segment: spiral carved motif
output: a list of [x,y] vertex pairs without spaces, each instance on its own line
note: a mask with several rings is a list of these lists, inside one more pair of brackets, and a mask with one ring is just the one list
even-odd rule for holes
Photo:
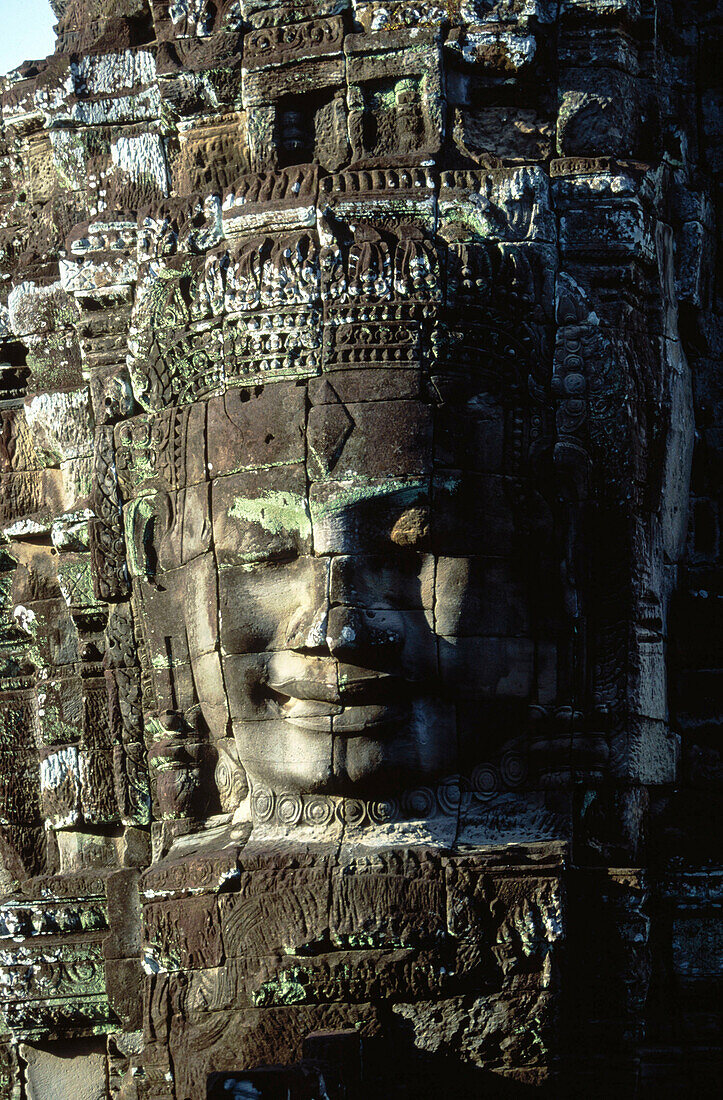
[[301,796],[295,793],[285,792],[278,796],[276,804],[276,816],[279,823],[285,826],[290,827],[296,825],[301,821],[303,810],[303,805]]
[[323,795],[321,796],[310,796],[304,801],[303,810],[303,818],[304,824],[318,828],[326,826],[331,822],[334,812],[334,807],[331,799]]
[[233,812],[238,806],[244,796],[246,789],[245,774],[235,756],[235,745],[227,747],[223,744],[219,744],[217,761],[214,776],[222,808],[226,812]]
[[421,787],[405,793],[402,804],[406,815],[411,818],[424,818],[432,816],[435,812],[436,806],[435,793],[429,788],[425,787]]
[[474,793],[478,799],[485,800],[494,796],[499,790],[501,786],[500,774],[498,769],[490,764],[480,764],[474,770],[471,777],[472,786]]
[[513,750],[509,750],[503,754],[500,763],[500,771],[502,779],[506,785],[513,788],[518,787],[524,783],[527,777],[528,772],[527,761],[523,754]]
[[437,799],[442,813],[452,815],[457,813],[461,804],[462,793],[460,776],[453,776],[439,784],[437,791]]
[[266,823],[271,821],[274,817],[275,805],[275,797],[272,791],[263,787],[257,787],[253,789],[252,798],[252,811],[254,819],[260,823]]
[[370,822],[377,825],[389,824],[398,821],[400,817],[399,805],[396,799],[384,799],[370,802],[367,807],[367,812]]
[[502,756],[499,766],[489,763],[479,764],[469,777],[457,775],[444,777],[435,788],[419,787],[404,792],[400,801],[394,798],[371,800],[325,795],[308,795],[288,791],[277,794],[264,787],[255,787],[252,796],[252,815],[257,824],[273,823],[285,828],[301,825],[318,829],[332,825],[356,828],[369,825],[374,826],[390,825],[407,820],[422,820],[437,817],[455,817],[471,796],[478,801],[488,801],[502,790],[522,786],[527,776],[527,762],[524,754],[516,750],[510,750]]
[[366,815],[366,810],[365,803],[359,799],[351,798],[344,798],[339,800],[337,807],[337,815],[339,819],[343,824],[351,826],[359,826],[364,822]]

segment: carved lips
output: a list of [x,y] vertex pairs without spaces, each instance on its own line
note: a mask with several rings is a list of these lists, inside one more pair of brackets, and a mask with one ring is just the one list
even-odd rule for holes
[[269,704],[281,718],[302,729],[327,734],[331,732],[344,736],[373,732],[374,736],[392,733],[409,716],[406,701],[399,696],[406,694],[408,687],[402,679],[389,673],[341,666],[333,660],[324,663],[331,679],[324,681],[312,676],[308,679],[298,677],[268,681]]

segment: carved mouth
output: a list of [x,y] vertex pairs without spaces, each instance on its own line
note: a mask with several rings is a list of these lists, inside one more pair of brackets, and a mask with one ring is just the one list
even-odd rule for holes
[[270,702],[279,717],[303,729],[325,733],[331,733],[331,720],[333,715],[340,713],[342,709],[341,705],[330,701],[304,697],[300,698],[284,694],[275,689],[270,689]]
[[395,704],[367,705],[357,705],[345,707],[339,715],[333,718],[332,725],[334,734],[342,737],[358,735],[367,733],[375,737],[398,731],[407,714],[405,704],[397,703]]
[[340,676],[338,683],[315,679],[291,679],[270,681],[267,685],[268,694],[285,706],[288,701],[304,702],[317,707],[323,705],[338,708],[327,713],[338,713],[340,707],[363,705],[384,704],[406,698],[415,686],[389,673],[379,672],[363,673],[357,675],[346,673]]
[[270,700],[279,717],[295,726],[308,731],[347,736],[369,733],[378,737],[386,727],[398,729],[407,709],[402,702],[355,702],[349,705],[305,697],[300,698],[283,694],[276,689],[269,689]]

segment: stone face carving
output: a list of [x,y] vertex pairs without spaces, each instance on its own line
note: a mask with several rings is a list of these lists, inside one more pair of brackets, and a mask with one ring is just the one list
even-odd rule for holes
[[[355,172],[306,187],[306,206],[288,213],[315,226],[300,234],[258,237],[258,228],[281,223],[284,199],[258,195],[247,235],[243,211],[234,217],[234,247],[225,264],[212,257],[218,298],[216,327],[178,339],[179,317],[193,325],[175,264],[161,282],[152,272],[133,323],[144,348],[134,363],[141,400],[183,402],[167,413],[154,410],[120,422],[114,435],[134,593],[151,663],[158,713],[179,709],[201,714],[211,744],[233,736],[252,810],[271,817],[278,796],[287,796],[279,821],[344,819],[345,807],[316,800],[306,810],[302,794],[410,802],[411,788],[474,769],[483,750],[500,751],[494,729],[462,727],[458,707],[495,702],[498,710],[554,699],[557,625],[552,611],[546,637],[533,637],[529,565],[550,555],[552,524],[530,445],[529,373],[544,374],[545,334],[513,299],[516,273],[494,243],[467,246],[485,270],[510,277],[500,301],[470,306],[476,335],[495,325],[488,361],[477,369],[457,347],[466,329],[455,325],[458,292],[445,293],[444,269],[458,262],[433,230],[434,182],[425,170]],[[539,515],[523,560],[517,491],[532,497]],[[224,352],[227,331],[255,356],[242,370]],[[528,360],[509,369],[503,358],[516,350]],[[449,780],[431,806],[446,808]],[[308,347],[312,357],[294,355],[296,339]],[[154,303],[161,290],[166,308],[158,314]],[[209,260],[198,275],[208,287]]]
[[717,170],[707,6],[513,2],[431,3],[58,1],[57,53],[3,77],[0,155],[0,1019],[0,1098],[66,1088],[56,1055],[70,1051],[84,1088],[120,1100],[460,1096],[541,1090],[650,1096],[662,1077],[705,1095],[714,1074],[691,1067],[694,1035],[720,1053],[710,1022],[717,974],[715,913],[716,661],[699,636],[716,628],[715,402],[712,201]]

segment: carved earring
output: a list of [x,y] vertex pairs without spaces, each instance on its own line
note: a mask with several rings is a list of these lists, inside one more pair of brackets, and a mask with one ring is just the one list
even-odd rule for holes
[[248,794],[249,788],[247,776],[239,757],[237,747],[233,738],[224,738],[215,745],[218,755],[214,776],[222,811],[226,813],[234,813]]

